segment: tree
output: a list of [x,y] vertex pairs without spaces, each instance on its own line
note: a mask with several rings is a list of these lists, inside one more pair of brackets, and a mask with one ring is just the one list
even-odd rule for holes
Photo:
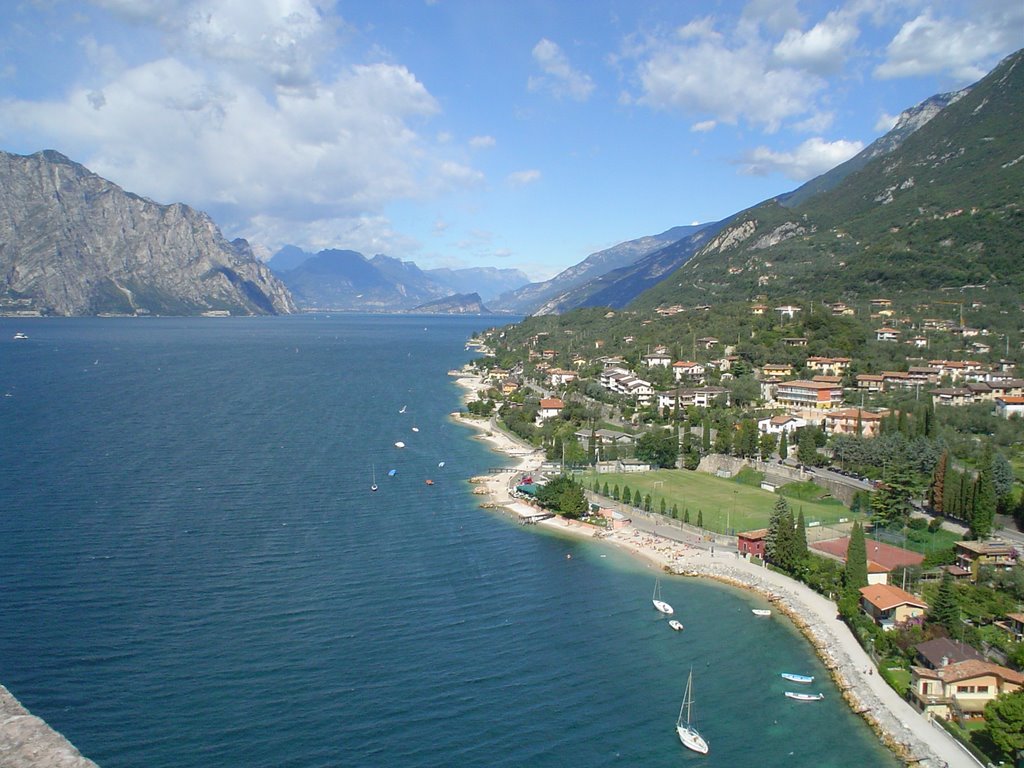
[[616,482],[612,490],[612,494],[611,498],[617,501],[620,499],[620,488]]
[[609,495],[609,487],[607,482],[606,481],[603,485],[602,490],[602,495],[606,497],[610,496]]
[[854,523],[849,542],[844,573],[844,583],[847,591],[856,591],[868,584],[867,559],[866,546],[863,529],[859,521]]
[[1024,690],[1018,690],[1007,694],[1000,695],[986,705],[984,713],[988,734],[992,741],[1010,761],[1016,759],[1017,753],[1024,748]]
[[678,519],[679,517],[678,505],[675,503],[673,503],[671,515],[673,519]]
[[702,528],[704,527],[703,520],[702,510],[698,510],[696,525],[697,523],[697,527]]
[[665,499],[663,496],[660,501],[660,514],[664,516],[666,513],[667,504]]
[[960,611],[953,579],[949,571],[944,571],[936,596],[931,605],[928,612],[928,621],[943,626],[951,637],[955,637],[959,635],[958,629],[960,625]]
[[684,511],[683,518],[683,522],[687,524],[691,523],[690,522],[690,516],[688,508],[685,508]]
[[633,506],[640,507],[642,502],[642,498],[639,489],[636,489],[634,493],[633,500]]
[[758,439],[758,435],[757,422],[752,419],[743,419],[740,423],[740,428],[735,440],[734,447],[734,454],[741,457],[749,457],[753,456],[757,453]]
[[815,466],[818,461],[817,448],[812,428],[802,427],[799,433],[797,454],[798,460],[801,464]]
[[885,467],[881,486],[872,497],[872,520],[887,525],[904,525],[912,510],[911,501],[916,489],[914,474],[909,464],[905,452],[900,451],[895,454]]
[[632,492],[628,485],[624,485],[621,498],[623,502],[627,504],[631,503],[632,499]]
[[786,516],[791,514],[789,506],[785,497],[779,496],[775,503],[769,522],[765,546],[767,559],[776,565],[781,566],[787,548],[790,531],[786,529],[785,520]]
[[796,565],[801,566],[805,563],[808,557],[808,545],[806,533],[806,526],[802,508],[798,514],[794,536],[795,541],[794,552]]
[[652,498],[649,493],[644,496],[643,501],[643,509],[648,512],[650,512],[652,508]]
[[577,519],[583,516],[587,510],[587,504],[582,485],[574,482],[563,489],[559,501],[559,510],[564,517],[572,519]]
[[674,467],[678,457],[678,441],[672,431],[667,429],[655,429],[644,433],[636,442],[635,454],[636,458],[647,462],[656,467]]
[[774,434],[769,433],[765,433],[761,434],[758,440],[758,447],[762,460],[768,460],[775,449],[776,445],[776,438]]
[[1005,512],[1010,510],[1012,505],[1012,492],[1014,480],[1013,469],[1004,455],[1000,452],[993,453],[992,467],[993,482],[999,510]]
[[948,459],[948,451],[943,451],[933,473],[932,480],[929,491],[929,499],[932,509],[939,514],[943,514],[945,495],[945,483],[947,471]]
[[783,430],[780,436],[779,443],[779,455],[784,461],[788,456],[789,447],[788,444],[788,431]]
[[707,455],[710,451],[711,444],[710,429],[710,423],[706,418],[702,423],[701,453]]
[[994,479],[993,462],[991,445],[987,445],[983,454],[980,473],[977,482],[974,498],[973,511],[970,518],[970,531],[974,538],[979,539],[987,538],[991,534],[997,503]]

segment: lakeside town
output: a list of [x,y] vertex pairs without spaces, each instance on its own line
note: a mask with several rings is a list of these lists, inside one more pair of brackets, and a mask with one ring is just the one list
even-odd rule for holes
[[[875,299],[859,310],[841,303],[820,307],[755,303],[744,309],[754,322],[740,331],[752,341],[730,344],[700,331],[738,317],[735,306],[716,319],[711,307],[660,307],[649,313],[603,311],[589,318],[537,318],[478,334],[467,346],[482,353],[458,380],[468,389],[466,420],[484,432],[496,448],[521,460],[513,472],[478,478],[492,505],[509,509],[521,518],[626,546],[673,573],[711,577],[758,591],[798,624],[826,661],[848,700],[903,759],[928,766],[1014,763],[1024,746],[1024,570],[1019,561],[1024,539],[1015,522],[1024,516],[1021,447],[1024,442],[1024,377],[1008,334],[965,325],[963,303],[956,321],[912,316],[887,299]],[[839,318],[853,343],[828,344],[830,322],[805,323],[806,316]],[[677,321],[689,316],[685,334]]]

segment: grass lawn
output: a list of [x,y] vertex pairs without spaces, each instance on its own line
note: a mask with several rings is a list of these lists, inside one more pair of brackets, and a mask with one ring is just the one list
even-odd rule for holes
[[[613,473],[597,475],[602,488],[606,482],[610,490],[617,484],[621,490],[628,485],[631,494],[639,489],[642,498],[649,493],[652,499],[652,511],[659,512],[661,499],[665,499],[669,514],[674,504],[678,505],[680,517],[688,509],[690,522],[696,525],[698,510],[702,513],[704,528],[721,533],[751,530],[767,527],[772,510],[779,496],[743,483],[699,472],[674,469],[662,469],[649,472],[618,474]],[[823,524],[838,522],[841,518],[854,519],[855,515],[841,504],[792,499],[787,500],[796,516],[802,509],[806,523],[817,521]],[[592,489],[595,474],[585,473],[579,477],[588,489]]]

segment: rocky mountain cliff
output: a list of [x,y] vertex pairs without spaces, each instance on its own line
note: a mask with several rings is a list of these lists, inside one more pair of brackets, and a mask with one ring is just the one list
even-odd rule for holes
[[289,291],[254,254],[245,240],[226,241],[208,215],[181,204],[163,205],[125,191],[53,150],[26,156],[0,152],[0,311],[36,312],[48,315],[143,314],[190,315],[212,312],[250,315],[288,313],[296,310]]
[[469,294],[457,294],[422,304],[414,308],[414,312],[437,314],[465,314],[482,315],[491,314],[490,310],[484,305],[479,294],[473,293]]

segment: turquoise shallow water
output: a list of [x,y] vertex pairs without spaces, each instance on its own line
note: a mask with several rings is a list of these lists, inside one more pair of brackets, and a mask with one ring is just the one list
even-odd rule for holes
[[[784,699],[779,670],[827,675],[808,644],[782,619],[752,620],[754,596],[699,581],[663,580],[663,596],[675,605],[687,631],[673,634],[650,606],[653,570],[601,544],[561,539],[478,508],[465,479],[503,462],[447,417],[460,395],[445,372],[470,358],[462,344],[481,319],[351,316],[219,320],[157,319],[0,320],[0,667],[0,682],[105,768],[120,766],[731,766],[895,766],[896,762],[825,681],[826,701],[804,705]],[[673,727],[689,666],[694,668],[697,719],[712,748],[704,759],[681,749]],[[11,341],[16,329],[30,334],[29,341]],[[381,490],[368,492],[372,472]]]

